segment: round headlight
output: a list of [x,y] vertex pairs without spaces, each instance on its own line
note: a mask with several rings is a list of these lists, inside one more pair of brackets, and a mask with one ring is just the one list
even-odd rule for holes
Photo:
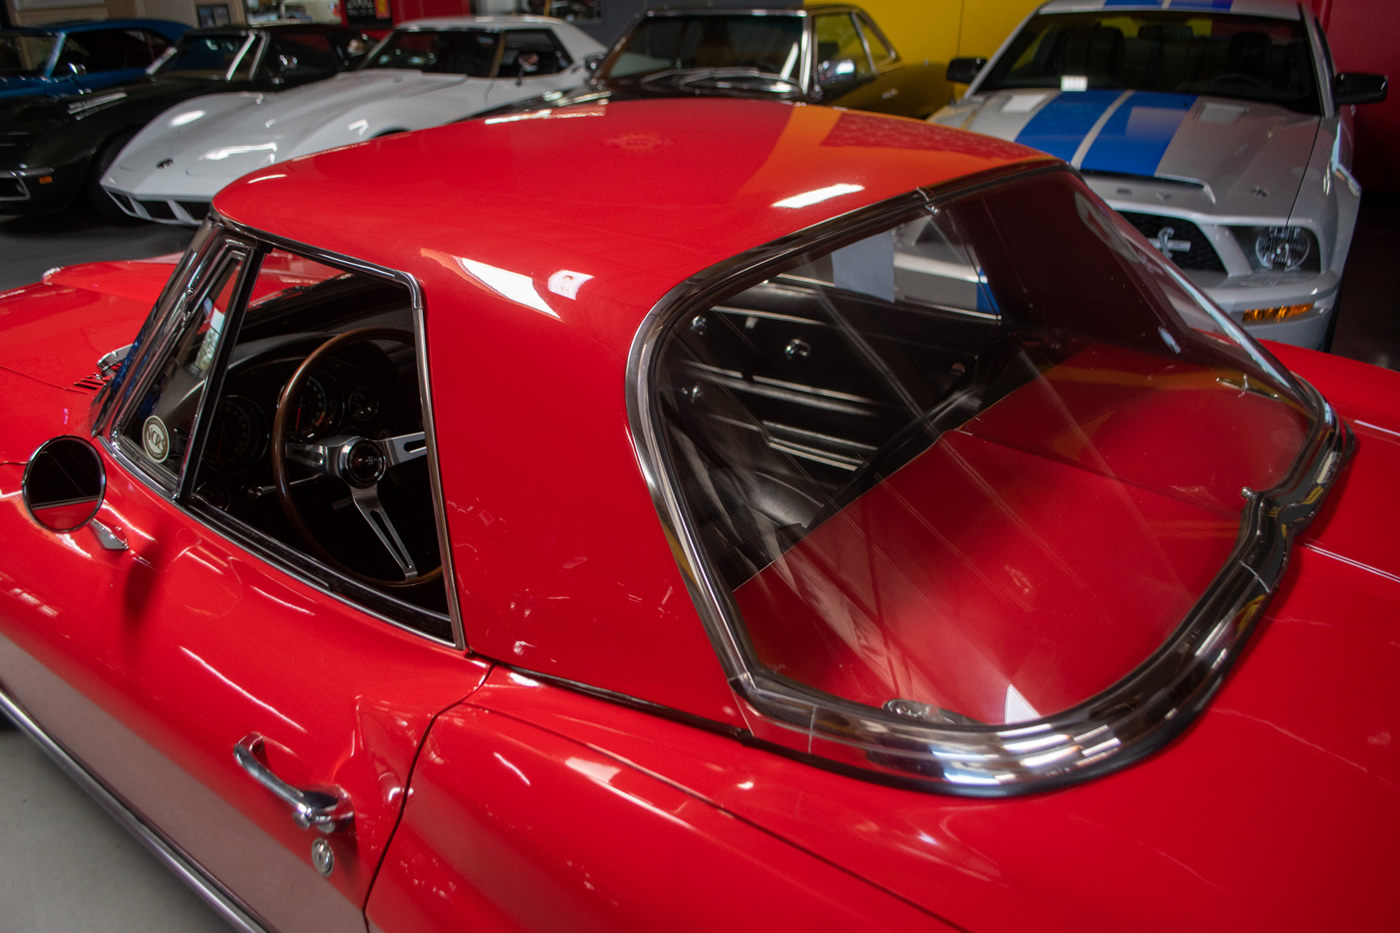
[[1303,228],[1277,226],[1257,229],[1254,245],[1255,257],[1262,268],[1278,271],[1293,271],[1299,269],[1311,253],[1311,236]]

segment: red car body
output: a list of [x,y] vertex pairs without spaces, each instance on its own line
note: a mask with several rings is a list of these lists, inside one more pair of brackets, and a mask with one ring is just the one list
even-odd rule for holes
[[[106,263],[60,269],[0,302],[0,392],[7,401],[0,461],[0,696],[6,710],[240,927],[292,930],[597,929],[1388,929],[1400,844],[1397,654],[1400,554],[1388,532],[1400,459],[1400,375],[1306,350],[1270,348],[1329,401],[1355,435],[1355,450],[1310,525],[1289,536],[1286,568],[1219,682],[1151,747],[1077,778],[992,797],[889,778],[775,736],[712,642],[685,550],[659,514],[630,398],[629,356],[654,307],[716,267],[891,199],[976,176],[991,184],[1050,164],[1027,149],[898,119],[775,103],[700,100],[629,104],[453,126],[317,155],[244,178],[213,202],[225,233],[400,272],[421,297],[430,443],[435,445],[453,637],[426,637],[325,583],[330,574],[273,560],[211,523],[185,487],[174,496],[133,465],[112,428],[110,371],[93,374],[99,357],[132,341],[151,307],[169,308],[199,258]],[[112,550],[86,528],[59,534],[36,523],[23,505],[24,467],[44,441],[66,434],[92,440],[106,471],[98,524],[126,547]],[[1101,500],[1064,526],[1059,510],[1040,519],[1055,548],[1127,613],[1152,610],[1120,541],[1125,521]],[[354,803],[353,830],[325,833],[304,827],[234,759],[239,742],[288,784],[333,790]],[[1097,692],[1151,647],[1097,643],[1088,624],[1069,620],[1064,705]],[[1233,525],[1184,543],[1167,564],[1219,563],[1236,535]],[[290,289],[324,278],[272,253],[259,280]],[[1263,416],[1239,443],[1249,450],[1290,429]],[[1163,506],[1154,523],[1200,522],[1197,512]],[[1164,433],[1198,421],[1194,410],[1166,411]],[[915,497],[935,479],[875,489]],[[1047,586],[1067,570],[1021,566]],[[574,185],[539,167],[567,159]],[[350,194],[367,176],[377,179],[373,197]],[[844,659],[810,677],[854,670]],[[819,550],[815,534],[788,552]]]

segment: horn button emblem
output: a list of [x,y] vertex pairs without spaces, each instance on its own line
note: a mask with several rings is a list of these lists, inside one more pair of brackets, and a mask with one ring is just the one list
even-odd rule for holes
[[343,479],[355,486],[363,488],[375,485],[384,474],[387,468],[387,458],[378,444],[369,439],[359,439],[344,449],[340,473]]

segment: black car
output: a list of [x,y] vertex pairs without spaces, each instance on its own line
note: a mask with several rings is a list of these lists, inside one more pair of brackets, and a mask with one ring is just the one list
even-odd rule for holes
[[21,98],[0,104],[0,214],[30,214],[60,211],[85,197],[102,213],[114,218],[123,216],[97,182],[124,145],[151,120],[174,104],[196,96],[223,91],[272,91],[326,78],[357,63],[369,49],[370,39],[355,30],[335,26],[298,23],[202,29],[188,32],[146,77],[85,95]]
[[941,106],[942,77],[926,62],[905,63],[865,11],[850,5],[814,5],[789,9],[662,9],[645,11],[602,60],[587,85],[567,92],[556,92],[492,111],[483,116],[615,99],[667,96],[716,95],[776,98],[925,118]]

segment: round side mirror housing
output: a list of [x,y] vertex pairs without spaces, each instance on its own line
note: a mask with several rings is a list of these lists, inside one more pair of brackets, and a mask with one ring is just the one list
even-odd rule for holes
[[26,466],[22,482],[22,497],[27,510],[38,524],[55,532],[72,532],[84,526],[94,518],[104,499],[106,476],[101,457],[89,442],[77,436],[60,436],[45,442],[33,455]]

